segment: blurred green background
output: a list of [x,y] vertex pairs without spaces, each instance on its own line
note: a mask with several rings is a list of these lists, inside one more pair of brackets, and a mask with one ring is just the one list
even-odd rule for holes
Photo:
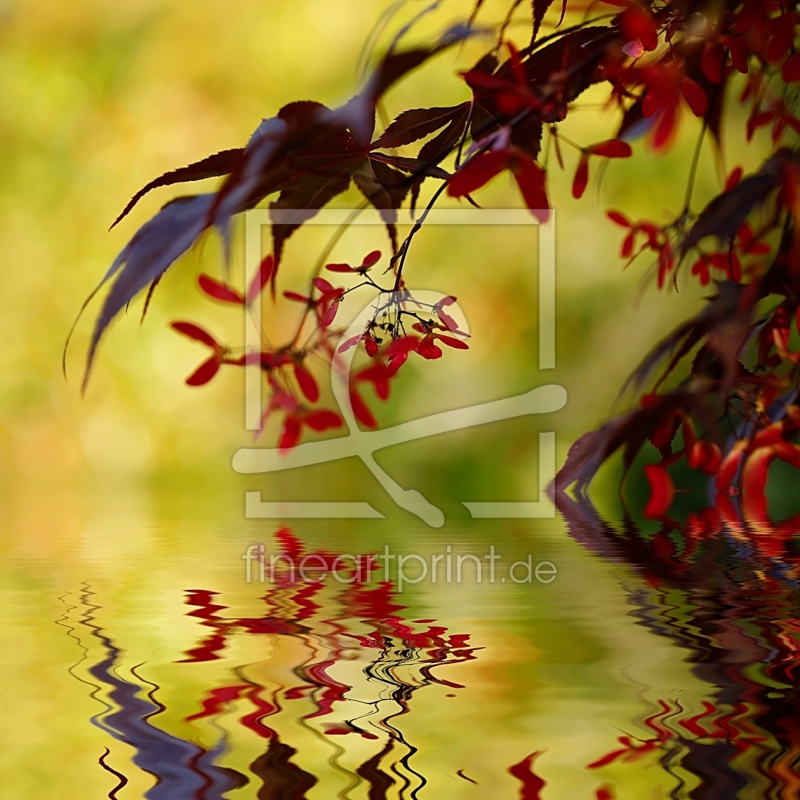
[[[247,486],[284,496],[310,479],[340,496],[372,482],[359,464],[328,465],[311,478],[290,474],[266,481],[235,476],[229,462],[235,449],[252,441],[243,427],[242,374],[231,370],[201,390],[187,388],[182,381],[203,358],[203,349],[167,330],[172,319],[191,319],[235,344],[242,340],[237,312],[202,301],[195,286],[199,270],[221,274],[219,243],[210,237],[170,272],[157,292],[148,318],[140,328],[140,302],[107,335],[85,399],[80,396],[80,377],[97,299],[80,322],[67,357],[69,379],[61,375],[60,359],[67,332],[83,301],[133,232],[173,195],[213,188],[213,183],[155,191],[115,230],[107,228],[132,194],[152,177],[221,149],[243,145],[256,125],[290,100],[312,98],[335,106],[358,88],[356,69],[362,45],[390,3],[310,0],[289,4],[263,0],[177,2],[172,0],[7,1],[0,4],[0,251],[5,259],[0,279],[2,346],[0,353],[0,471],[7,513],[20,495],[38,495],[37,514],[57,503],[80,507],[81,498],[119,488],[160,489],[197,505],[223,494],[225,506]],[[423,487],[440,499],[527,499],[535,482],[537,430],[556,428],[561,459],[570,441],[608,416],[623,379],[659,336],[700,303],[701,290],[684,278],[680,295],[648,289],[634,300],[649,263],[642,260],[623,274],[618,252],[623,232],[604,217],[609,206],[662,222],[680,206],[698,122],[689,118],[675,147],[665,157],[653,158],[640,141],[631,160],[611,164],[600,185],[596,163],[586,197],[574,202],[569,190],[577,155],[568,151],[566,175],[551,162],[549,189],[558,224],[558,369],[545,375],[536,369],[536,280],[529,261],[536,234],[516,231],[433,231],[419,236],[408,272],[409,285],[457,294],[471,324],[474,339],[469,353],[449,351],[440,363],[417,363],[401,382],[394,402],[377,410],[383,423],[492,399],[551,380],[568,387],[568,408],[546,421],[525,419],[402,447],[381,457],[403,485]],[[456,74],[488,46],[486,39],[441,56],[388,95],[384,111],[387,119],[408,106],[442,104],[467,99],[466,88]],[[587,92],[563,131],[583,145],[612,136],[618,117],[598,106],[603,96]],[[299,233],[288,248],[280,288],[300,288],[330,232]],[[464,16],[470,4],[450,1],[417,25],[409,40],[428,38]],[[741,129],[726,131],[726,167],[758,165],[764,149],[757,143],[746,149]],[[696,205],[717,188],[722,170],[707,146],[700,161]],[[358,258],[369,246],[388,247],[379,230],[345,238],[333,257]],[[479,195],[485,206],[518,206],[517,191],[504,175]],[[381,43],[425,6],[408,1],[378,39]],[[488,2],[480,18],[488,24],[503,17],[505,3]],[[524,6],[512,31],[522,44],[528,32]],[[264,304],[270,324],[289,326],[292,319]],[[241,269],[241,248],[235,248],[234,270]],[[263,441],[272,445],[276,431],[269,429]]]

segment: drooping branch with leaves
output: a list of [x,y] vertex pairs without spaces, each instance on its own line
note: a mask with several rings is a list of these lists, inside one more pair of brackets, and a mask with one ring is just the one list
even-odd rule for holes
[[[139,229],[114,262],[100,285],[110,284],[88,351],[86,381],[106,327],[135,296],[149,288],[148,298],[165,272],[209,229],[217,230],[227,244],[233,217],[268,202],[273,245],[243,294],[224,280],[201,275],[200,288],[210,299],[247,309],[268,289],[274,302],[298,303],[300,321],[289,341],[250,352],[223,345],[196,323],[174,322],[175,330],[208,348],[208,356],[186,382],[204,385],[224,366],[258,366],[270,391],[263,418],[281,414],[280,448],[292,448],[306,429],[321,431],[342,425],[338,413],[318,407],[320,391],[306,361],[311,353],[335,360],[338,339],[337,312],[351,291],[364,287],[401,298],[381,307],[360,334],[341,346],[363,348],[371,362],[351,377],[351,395],[357,420],[369,428],[378,424],[360,389],[371,382],[379,399],[388,397],[391,381],[412,353],[430,361],[442,357],[443,347],[467,348],[466,338],[446,309],[454,297],[426,307],[415,303],[406,272],[413,267],[410,244],[443,194],[477,205],[481,188],[502,172],[513,174],[525,206],[542,221],[548,215],[548,183],[563,164],[562,149],[578,149],[578,166],[571,183],[573,196],[583,196],[593,164],[631,156],[633,147],[646,149],[655,158],[670,148],[680,127],[693,119],[699,133],[693,160],[687,165],[685,202],[667,225],[633,218],[623,210],[608,210],[609,222],[623,230],[622,258],[651,265],[659,289],[674,286],[682,269],[711,292],[705,307],[657,345],[629,380],[639,405],[573,445],[555,484],[555,492],[586,489],[602,463],[622,449],[626,470],[649,441],[661,458],[645,468],[652,490],[647,516],[666,516],[675,492],[669,468],[681,458],[698,474],[712,476],[720,504],[741,491],[750,516],[766,515],[764,492],[769,464],[776,458],[800,468],[799,350],[793,328],[800,325],[800,189],[799,120],[795,113],[800,77],[797,5],[766,0],[716,2],[612,0],[585,4],[532,0],[528,42],[515,46],[508,34],[511,21],[528,6],[513,0],[504,23],[491,29],[482,22],[483,0],[464,8],[464,21],[431,44],[406,48],[400,35],[375,63],[360,93],[335,110],[311,101],[292,102],[261,123],[245,147],[224,151],[155,179],[134,196],[117,221],[125,217],[144,194],[160,187],[217,177],[223,180],[216,192],[176,198]],[[388,233],[386,253],[370,252],[357,264],[321,263],[312,269],[306,294],[278,291],[285,243],[300,227],[353,185],[381,215]],[[379,105],[393,86],[416,68],[473,38],[490,43],[476,64],[453,77],[463,86],[464,102],[448,107],[406,109],[378,133]],[[705,140],[721,151],[724,121],[744,107],[748,140],[760,128],[771,127],[773,153],[753,175],[734,167],[705,209],[692,205],[695,174]],[[610,129],[602,141],[576,143],[561,133],[561,125],[590,86],[604,88]],[[398,210],[406,205],[417,215],[407,238],[397,236]],[[426,181],[436,186],[418,209]]]

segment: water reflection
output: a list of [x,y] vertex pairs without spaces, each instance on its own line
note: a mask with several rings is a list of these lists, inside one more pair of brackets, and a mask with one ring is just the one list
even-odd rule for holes
[[[225,737],[211,751],[170,734],[152,724],[151,720],[166,709],[155,697],[159,687],[141,680],[134,666],[130,671],[142,682],[138,684],[122,680],[115,671],[121,664],[121,651],[105,631],[96,623],[94,613],[101,608],[92,602],[93,595],[88,586],[78,599],[81,612],[79,623],[99,644],[103,658],[88,666],[88,673],[97,683],[90,683],[92,697],[104,706],[104,710],[92,717],[91,722],[118,741],[130,746],[133,750],[132,762],[155,779],[155,784],[146,796],[155,800],[182,797],[214,800],[223,798],[227,791],[247,783],[245,776],[218,766],[213,762],[226,751]],[[119,784],[108,794],[112,799],[128,782],[127,776],[109,766],[106,760],[109,752],[107,747],[99,762],[104,769],[119,779]],[[82,647],[83,651],[79,664],[88,657],[88,649]],[[76,635],[76,629],[70,627],[70,634]]]
[[[132,763],[156,780],[145,796],[151,800],[183,798],[214,800],[255,780],[258,799],[300,800],[318,783],[318,778],[292,761],[297,752],[269,722],[295,701],[305,700],[311,711],[290,716],[295,725],[307,727],[324,737],[356,736],[375,743],[374,751],[352,772],[349,790],[366,782],[370,800],[381,800],[395,786],[399,797],[415,798],[428,781],[412,764],[417,749],[404,735],[399,721],[409,713],[417,692],[435,683],[455,692],[463,686],[434,674],[434,669],[475,659],[478,648],[470,646],[468,633],[452,633],[432,619],[406,621],[392,583],[357,580],[332,587],[323,582],[294,580],[288,573],[279,573],[262,598],[266,612],[254,618],[231,615],[215,591],[193,588],[185,593],[190,617],[198,620],[205,632],[179,663],[194,664],[220,660],[234,638],[250,635],[267,638],[275,658],[227,671],[229,682],[207,688],[197,700],[198,710],[184,717],[185,723],[210,722],[220,734],[211,748],[166,732],[155,722],[167,709],[158,699],[159,686],[142,678],[139,665],[128,668],[138,683],[122,679],[116,671],[123,666],[121,649],[95,618],[100,608],[88,586],[67,609],[79,612],[77,624],[70,624],[71,614],[60,622],[83,651],[70,673],[87,686],[92,697],[104,707],[90,721],[117,740],[133,748]],[[229,749],[227,733],[217,722],[236,705],[238,724],[265,740],[265,751],[249,764],[249,776],[219,763]],[[91,681],[83,680],[75,669],[91,657],[79,634],[86,631],[99,646],[100,659],[87,665]],[[129,782],[125,774],[109,765],[107,747],[98,763],[119,781],[108,796],[112,798]],[[302,552],[302,543],[287,531],[280,532],[280,540],[293,557]],[[328,569],[338,554],[319,551],[312,554]],[[348,772],[337,760],[342,751],[328,759],[332,769]],[[333,676],[343,666],[353,683]],[[269,677],[271,667],[283,677]]]
[[718,506],[690,516],[684,524],[665,520],[658,529],[645,533],[628,517],[619,525],[608,524],[588,501],[561,496],[557,502],[571,536],[594,555],[631,568],[637,577],[625,587],[636,621],[657,636],[668,638],[685,651],[696,675],[711,687],[710,697],[699,713],[687,714],[677,696],[660,700],[658,709],[645,709],[642,719],[650,737],[619,736],[618,746],[588,766],[599,771],[615,765],[651,764],[654,758],[674,779],[671,798],[795,798],[800,796],[800,692],[797,685],[800,624],[798,582],[800,575],[800,548],[795,537],[799,527],[797,519],[775,525],[762,515],[755,521],[741,514],[730,498],[722,498]]
[[[628,618],[612,607],[598,609],[678,653],[700,682],[691,683],[679,659],[664,682],[621,649],[604,662],[595,649],[590,673],[570,672],[564,650],[539,665],[515,654],[529,683],[519,685],[519,710],[505,716],[499,694],[461,718],[474,723],[475,753],[481,750],[482,721],[504,738],[491,766],[507,780],[501,791],[488,783],[475,762],[458,753],[449,764],[431,757],[431,703],[442,721],[450,719],[446,698],[464,695],[471,666],[491,669],[491,684],[509,692],[507,678],[495,668],[503,659],[463,624],[417,617],[404,607],[394,585],[353,566],[349,583],[294,579],[289,570],[277,572],[274,582],[240,591],[186,587],[183,609],[170,609],[170,627],[182,617],[192,632],[179,657],[170,656],[170,673],[128,657],[117,616],[105,614],[91,585],[63,598],[66,612],[59,622],[77,653],[70,675],[99,708],[90,721],[109,738],[94,757],[107,775],[108,798],[136,796],[198,800],[244,797],[296,800],[323,797],[379,799],[441,797],[441,769],[452,787],[446,797],[499,797],[545,800],[558,796],[604,800],[646,797],[697,798],[795,798],[800,796],[800,694],[798,687],[800,549],[787,526],[735,517],[735,505],[646,528],[627,518],[612,525],[587,502],[561,497],[559,503],[568,535],[599,564],[609,564],[629,607]],[[526,726],[528,693],[557,714],[572,700],[546,668],[563,663],[563,687],[581,686],[581,700],[567,706],[575,716],[570,729]],[[306,552],[301,539],[284,530],[276,537],[287,556],[313,555],[327,572],[338,552]],[[592,693],[615,679],[618,689],[605,705],[586,710]],[[530,637],[540,643],[553,610],[531,617]],[[640,707],[620,720],[620,686]],[[577,746],[576,731],[602,712],[602,722]],[[555,632],[571,648],[585,627]],[[459,617],[450,594],[443,616]],[[580,623],[593,619],[588,608],[577,606]],[[499,620],[505,606],[490,610],[488,620]]]

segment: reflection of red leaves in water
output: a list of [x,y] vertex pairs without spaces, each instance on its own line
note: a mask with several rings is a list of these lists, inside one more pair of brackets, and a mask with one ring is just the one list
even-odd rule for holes
[[275,735],[274,731],[261,722],[263,718],[275,713],[278,709],[260,696],[261,687],[251,684],[222,687],[211,691],[202,702],[202,710],[185,718],[187,722],[217,716],[229,710],[231,704],[243,697],[255,706],[255,710],[239,719],[241,724],[263,738],[270,738]]
[[546,782],[535,773],[533,769],[535,760],[541,755],[541,751],[537,751],[528,756],[520,762],[509,768],[509,773],[514,777],[521,781],[523,785],[520,796],[521,800],[541,800],[541,791],[546,786]]
[[[213,631],[200,645],[187,651],[185,662],[205,662],[220,659],[229,638],[239,632],[305,639],[311,630],[322,646],[314,660],[295,665],[294,672],[301,682],[284,687],[281,694],[286,702],[305,700],[313,703],[313,709],[302,716],[304,720],[319,719],[324,733],[335,736],[355,733],[366,739],[376,739],[378,735],[351,722],[321,721],[346,705],[351,686],[334,677],[333,672],[341,661],[351,660],[353,646],[361,647],[371,663],[363,671],[374,678],[380,673],[372,671],[375,664],[389,665],[394,653],[402,653],[402,663],[416,666],[419,675],[410,685],[394,676],[390,685],[393,698],[406,710],[411,693],[431,682],[455,689],[464,687],[432,674],[437,666],[473,660],[477,649],[469,646],[469,634],[448,634],[447,628],[429,620],[405,621],[400,613],[403,607],[396,602],[396,590],[391,581],[373,581],[371,573],[379,567],[374,557],[340,558],[340,554],[319,550],[308,551],[302,541],[286,527],[276,532],[275,577],[264,598],[270,610],[262,618],[224,617],[225,607],[215,601],[216,593],[195,589],[187,593],[187,603],[195,608],[188,613]],[[188,722],[212,718],[230,711],[234,703],[255,708],[240,718],[240,723],[265,739],[276,735],[262,720],[280,711],[278,696],[263,698],[263,686],[241,682],[208,690],[200,703],[200,709],[186,718]],[[314,599],[327,583],[316,579],[322,569],[329,572],[335,568],[349,583],[342,584],[329,619],[320,619],[323,606]],[[308,581],[288,568],[287,559],[298,566],[304,558]],[[269,559],[262,554],[266,570],[270,567]]]
[[687,742],[677,731],[665,726],[662,722],[668,718],[697,740],[717,740],[731,744],[739,755],[766,741],[763,737],[757,735],[749,722],[753,711],[744,703],[735,703],[727,713],[710,701],[703,701],[701,713],[683,718],[683,708],[676,702],[674,706],[661,698],[659,705],[661,710],[646,718],[643,723],[656,734],[652,738],[642,739],[626,734],[617,738],[620,746],[587,765],[588,769],[601,769],[615,763],[632,763],[656,752],[666,753]]

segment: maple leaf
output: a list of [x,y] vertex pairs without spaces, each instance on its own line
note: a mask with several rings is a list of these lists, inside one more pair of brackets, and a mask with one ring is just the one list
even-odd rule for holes
[[392,149],[413,143],[451,124],[454,118],[461,116],[466,104],[460,104],[455,106],[420,109],[413,109],[401,113],[372,144],[372,149]]
[[244,154],[244,148],[236,148],[223,151],[181,168],[166,173],[148,183],[134,195],[110,227],[115,227],[122,219],[128,215],[142,197],[154,189],[180,183],[196,181],[228,175],[238,167]]
[[668,416],[674,412],[688,413],[700,405],[707,387],[696,385],[690,387],[682,387],[663,395],[658,395],[647,405],[624,414],[610,421],[596,431],[590,432],[579,438],[570,448],[566,461],[557,474],[553,484],[555,494],[562,494],[573,484],[578,495],[582,495],[603,463],[622,448],[624,468],[627,473],[641,449]]
[[764,163],[758,173],[743,178],[733,188],[723,192],[709,202],[681,243],[681,254],[685,252],[699,243],[703,238],[713,235],[723,244],[733,239],[750,213],[759,205],[763,204],[769,196],[782,182],[786,164],[797,159],[788,149],[782,149]]
[[[522,149],[534,159],[538,157],[543,127],[543,123],[562,120],[566,115],[567,106],[593,84],[607,79],[597,67],[610,46],[618,40],[618,33],[612,29],[593,25],[560,34],[555,41],[542,40],[528,53],[520,53],[520,59],[513,55],[498,66],[494,56],[485,57],[464,76],[473,89],[475,106],[472,119],[471,132],[473,139],[481,139],[511,123],[510,143]],[[513,86],[521,68],[529,93],[541,101],[541,108],[509,114],[503,110],[501,99],[508,91],[502,85]],[[494,88],[485,88],[490,84],[475,77],[481,74],[494,79]]]
[[[143,288],[156,282],[212,225],[222,232],[227,245],[230,218],[264,200],[269,194],[281,193],[269,210],[273,217],[286,208],[293,211],[291,220],[273,225],[274,252],[271,280],[275,280],[284,244],[290,235],[322,207],[348,188],[354,173],[363,170],[370,157],[369,147],[377,102],[395,82],[436,55],[473,34],[469,28],[457,25],[431,46],[387,53],[376,67],[363,91],[339,109],[331,110],[318,103],[306,101],[285,105],[275,117],[262,121],[243,150],[226,151],[156,179],[137,194],[123,213],[123,217],[144,193],[158,186],[219,175],[228,175],[218,192],[173,200],[139,230],[121,252],[96,289],[115,278],[95,325],[88,351],[83,386],[87,384],[100,340],[111,321]],[[408,180],[384,163],[371,169],[359,182],[369,201],[378,207],[393,236],[392,213],[404,196],[403,182]],[[417,167],[401,161],[407,169]]]
[[354,182],[361,192],[380,213],[382,218],[388,229],[394,253],[398,250],[396,229],[397,209],[399,209],[411,185],[411,179],[386,164],[374,159],[368,159],[353,175]]
[[[532,43],[534,42],[541,26],[543,20],[554,0],[533,0],[532,4],[533,16],[533,22]],[[564,12],[566,9],[566,0],[562,0],[562,9],[561,20],[563,20]]]
[[88,382],[94,358],[102,335],[111,322],[130,300],[149,284],[158,279],[172,263],[185,253],[207,227],[207,215],[213,204],[214,195],[206,194],[175,200],[168,204],[152,219],[143,225],[117,257],[101,282],[100,286],[115,278],[95,325],[88,352],[83,382],[84,391]]

